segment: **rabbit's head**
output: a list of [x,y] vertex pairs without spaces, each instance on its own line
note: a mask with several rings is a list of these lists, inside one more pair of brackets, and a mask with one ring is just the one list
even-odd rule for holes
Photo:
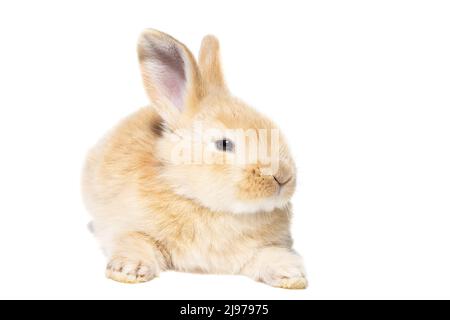
[[283,136],[273,122],[230,94],[225,84],[220,63],[219,44],[214,36],[206,36],[202,43],[198,63],[187,47],[167,34],[154,30],[147,30],[140,37],[138,51],[145,88],[160,118],[152,126],[157,132],[158,139],[155,143],[155,155],[161,164],[160,176],[175,193],[195,201],[211,210],[235,213],[252,213],[272,210],[286,206],[295,189],[296,175],[295,165],[291,157]]

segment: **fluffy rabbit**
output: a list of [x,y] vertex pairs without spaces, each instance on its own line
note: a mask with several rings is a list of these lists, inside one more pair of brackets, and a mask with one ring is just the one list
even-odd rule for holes
[[[150,29],[144,31],[139,39],[138,50],[144,85],[153,104],[136,112],[124,120],[89,152],[83,174],[83,193],[86,205],[93,218],[93,230],[109,260],[106,270],[106,276],[116,281],[133,283],[149,281],[164,270],[245,275],[275,287],[301,289],[307,285],[301,258],[293,249],[290,232],[291,210],[290,199],[294,192],[296,180],[295,166],[283,137],[273,122],[231,95],[224,82],[220,60],[218,39],[207,35],[202,42],[198,63],[187,47],[167,34]],[[265,140],[270,146],[264,158],[255,148],[255,140],[259,147]],[[238,137],[241,132],[245,132],[244,139]]]

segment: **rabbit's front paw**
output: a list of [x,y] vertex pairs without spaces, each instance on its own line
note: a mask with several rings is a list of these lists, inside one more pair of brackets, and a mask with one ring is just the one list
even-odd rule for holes
[[287,289],[306,289],[307,287],[307,282],[306,278],[302,275],[296,275],[288,277],[281,275],[277,275],[272,277],[271,277],[269,281],[265,281],[268,282],[266,283],[274,287],[282,288]]
[[257,253],[251,261],[247,264],[242,273],[249,276],[254,279],[275,287],[290,289],[305,289],[307,285],[302,259],[298,254],[289,249],[273,247],[269,247],[261,250]]
[[119,282],[126,283],[138,283],[150,281],[152,279],[157,276],[156,268],[152,267],[152,266],[141,261],[133,261],[126,258],[112,258],[108,264],[106,270],[106,276],[111,279]]
[[291,259],[285,259],[288,261],[277,261],[267,265],[260,270],[260,276],[259,280],[274,287],[277,287],[287,289],[306,289],[307,285],[307,281],[304,275],[303,268],[299,260],[298,262],[294,255]]

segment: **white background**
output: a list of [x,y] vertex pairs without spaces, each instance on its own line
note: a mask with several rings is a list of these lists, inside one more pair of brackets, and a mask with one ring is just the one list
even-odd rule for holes
[[[368,298],[450,298],[450,4],[446,1],[252,1],[79,1],[1,1],[0,6],[0,276],[0,298],[141,298],[150,299],[187,298],[257,299]],[[123,117],[148,103],[141,84],[135,48],[138,35],[145,27],[153,27],[171,34],[185,43],[196,53],[203,35],[211,32],[220,38],[227,81],[234,93],[275,119],[289,139],[299,170],[299,188],[293,200],[296,216],[293,228],[296,248],[304,255],[310,283],[306,292],[275,289],[238,276],[213,276],[167,273],[147,284],[123,285],[103,278],[105,260],[96,242],[86,229],[89,217],[82,204],[79,189],[80,172],[86,151],[108,129]]]

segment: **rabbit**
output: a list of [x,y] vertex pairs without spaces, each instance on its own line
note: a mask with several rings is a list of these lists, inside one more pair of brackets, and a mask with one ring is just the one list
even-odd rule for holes
[[[82,185],[84,202],[92,217],[92,229],[107,257],[106,277],[123,283],[137,283],[149,281],[165,270],[200,273],[244,275],[274,287],[302,290],[308,286],[301,256],[294,251],[290,228],[292,210],[290,201],[296,186],[296,168],[283,135],[272,121],[229,93],[222,71],[219,43],[216,37],[207,34],[202,41],[198,63],[189,49],[183,44],[169,35],[153,29],[145,29],[138,40],[138,54],[144,86],[151,103],[123,120],[89,151],[83,172]],[[249,151],[242,156],[243,150],[256,140],[248,137],[239,138],[237,132],[275,133],[262,140],[276,142],[279,148],[270,147],[267,153],[272,155],[269,162],[258,155],[249,161]],[[198,146],[209,159],[209,163],[202,158],[185,162]],[[236,161],[240,153],[242,161]]]

